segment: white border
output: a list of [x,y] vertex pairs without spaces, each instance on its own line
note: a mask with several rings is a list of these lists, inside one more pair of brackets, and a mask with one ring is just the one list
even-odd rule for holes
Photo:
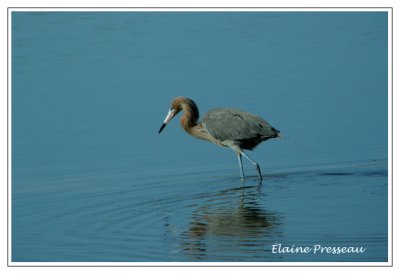
[[393,107],[392,109],[393,103],[393,61],[393,31],[392,27],[394,23],[394,20],[391,8],[388,13],[388,261],[392,266],[393,262],[393,210],[393,157],[393,118]]
[[[40,7],[36,8],[16,7],[8,9],[8,62],[8,85],[7,89],[8,101],[8,149],[8,194],[8,232],[7,258],[9,266],[391,266],[393,261],[392,246],[392,203],[392,185],[393,181],[392,174],[392,135],[393,131],[392,126],[392,98],[393,94],[392,85],[393,66],[392,61],[392,46],[393,40],[392,33],[392,26],[394,20],[391,8],[380,7],[383,2],[379,2],[378,8],[371,7],[351,8],[306,8],[302,7],[296,8],[283,8],[279,6],[270,8],[233,7],[219,8],[149,8],[145,7],[129,8],[122,7],[118,8],[114,7],[94,7],[84,8],[80,7],[54,8]],[[263,12],[270,11],[277,12],[281,11],[288,12],[299,12],[303,11],[312,12],[338,11],[342,12],[361,11],[388,11],[388,96],[389,100],[388,104],[388,121],[389,125],[388,142],[389,147],[388,156],[388,242],[388,262],[356,262],[352,263],[344,262],[262,262],[249,263],[229,262],[165,262],[149,263],[128,262],[124,263],[104,262],[97,262],[93,263],[89,262],[78,263],[60,262],[53,263],[33,262],[11,262],[11,255],[11,173],[11,90],[11,34],[11,11],[44,11],[48,12],[57,11],[64,11],[68,12],[79,11],[91,12],[102,11],[128,12],[132,11],[145,12],[154,11],[169,12],[173,11],[190,12],[201,12],[208,11],[219,12],[223,11],[230,12]]]
[[177,11],[188,12],[259,12],[342,12],[381,11],[391,12],[391,9],[387,7],[372,7],[350,8],[345,7],[343,8],[335,7],[337,8],[303,8],[261,7],[200,7],[196,8],[186,7],[157,7],[153,8],[149,7],[97,7],[84,8],[80,7],[75,8],[71,7],[62,8],[46,7],[37,8],[17,7],[10,7],[8,12],[15,11],[35,11],[39,12],[43,11],[50,12],[54,11],[77,12],[81,11],[88,12],[135,12],[133,11],[142,12],[173,12]]

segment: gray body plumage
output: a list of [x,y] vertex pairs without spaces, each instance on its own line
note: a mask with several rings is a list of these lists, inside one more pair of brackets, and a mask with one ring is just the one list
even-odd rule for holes
[[210,110],[206,113],[201,123],[204,128],[209,134],[222,143],[222,145],[230,146],[232,143],[242,149],[252,150],[254,148],[260,143],[268,139],[278,137],[279,135],[279,131],[273,127],[265,120],[253,114],[238,109],[230,108],[218,108]]

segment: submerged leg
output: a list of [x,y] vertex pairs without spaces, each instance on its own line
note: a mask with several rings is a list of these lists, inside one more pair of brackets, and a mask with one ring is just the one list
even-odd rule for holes
[[244,180],[245,177],[244,176],[243,168],[242,163],[242,155],[239,153],[237,153],[239,165],[240,171],[241,180]]
[[240,153],[244,155],[242,156],[245,156],[246,160],[247,159],[255,166],[258,173],[258,178],[260,182],[262,181],[262,177],[261,173],[260,168],[257,162],[256,162],[251,158],[243,151]]

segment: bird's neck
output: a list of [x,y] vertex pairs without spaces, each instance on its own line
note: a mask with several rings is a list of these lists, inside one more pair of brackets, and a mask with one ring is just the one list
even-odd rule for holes
[[183,110],[183,114],[180,120],[181,125],[184,130],[190,134],[191,134],[192,128],[194,128],[197,124],[198,119],[199,117],[199,113],[197,108],[195,107],[190,107],[184,106],[182,108]]
[[180,120],[181,125],[184,130],[190,134],[191,134],[192,129],[197,125],[197,120],[191,119],[185,115],[182,115],[181,119]]
[[202,124],[203,123],[198,123],[194,126],[186,129],[184,130],[192,136],[203,140],[204,140],[223,146],[220,141],[219,141],[210,135],[205,129]]

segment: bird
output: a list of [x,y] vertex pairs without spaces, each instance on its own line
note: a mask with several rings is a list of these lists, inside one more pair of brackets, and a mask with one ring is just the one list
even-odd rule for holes
[[167,115],[158,132],[161,133],[168,123],[181,111],[183,111],[180,121],[182,128],[189,134],[194,137],[205,140],[220,146],[232,149],[237,155],[240,171],[241,181],[245,180],[242,162],[242,156],[253,164],[258,174],[258,181],[263,181],[259,164],[246,154],[244,150],[253,150],[258,144],[269,139],[281,137],[280,131],[272,126],[262,118],[251,113],[235,108],[217,108],[209,110],[201,121],[199,121],[199,111],[195,102],[191,99],[183,96],[180,96],[173,99]]

